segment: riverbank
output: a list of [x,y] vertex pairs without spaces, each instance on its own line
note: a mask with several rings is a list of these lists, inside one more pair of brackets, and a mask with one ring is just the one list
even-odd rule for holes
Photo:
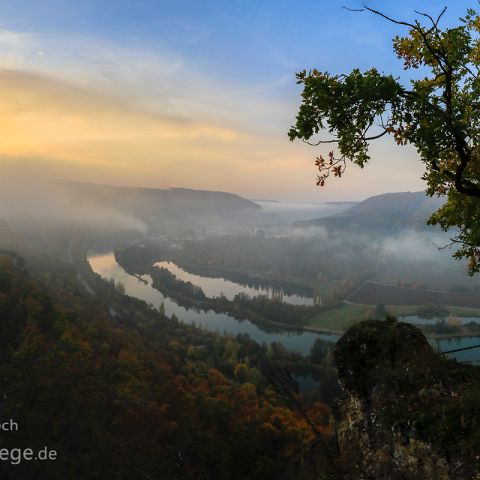
[[[289,350],[308,355],[315,339],[319,337],[328,342],[335,342],[344,334],[345,330],[337,328],[323,328],[310,325],[295,326],[276,321],[254,318],[243,317],[239,315],[235,318],[227,313],[216,312],[211,310],[199,311],[191,308],[187,309],[179,305],[173,300],[156,289],[147,281],[149,277],[145,276],[142,280],[148,283],[140,282],[136,278],[124,271],[116,261],[112,251],[105,254],[97,255],[88,255],[88,269],[92,275],[98,274],[107,279],[122,283],[126,294],[145,301],[158,309],[162,303],[168,316],[174,315],[183,322],[194,324],[211,331],[224,332],[234,335],[247,333],[254,340],[259,343],[282,343]],[[469,345],[473,342],[480,344],[480,337],[468,333],[457,334],[427,335],[428,340],[437,344],[456,343],[455,347],[462,347],[464,343]],[[477,361],[477,351],[471,351],[468,355],[463,357],[461,361]],[[440,345],[440,350],[450,349]],[[328,309],[322,315],[330,315]],[[87,282],[89,276],[85,275]]]
[[[288,351],[297,352],[307,356],[318,337],[327,342],[335,343],[340,336],[324,332],[310,331],[273,322],[255,323],[247,318],[236,318],[224,313],[217,313],[211,310],[207,311],[198,311],[192,308],[187,309],[179,305],[173,300],[152,287],[150,277],[144,277],[149,283],[145,284],[126,272],[116,261],[112,251],[101,250],[103,253],[96,254],[91,250],[88,255],[86,264],[91,276],[98,279],[98,275],[108,281],[117,284],[121,283],[126,295],[142,300],[156,309],[164,309],[167,316],[174,316],[182,322],[194,325],[212,332],[225,333],[235,336],[248,334],[251,339],[260,344],[270,345],[274,343],[283,345]],[[87,281],[90,275],[86,275]]]

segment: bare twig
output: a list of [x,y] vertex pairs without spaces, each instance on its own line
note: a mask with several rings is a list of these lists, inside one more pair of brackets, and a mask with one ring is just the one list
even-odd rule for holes
[[364,11],[363,7],[362,9],[354,9],[344,6],[342,6],[343,9],[353,12],[362,12]]

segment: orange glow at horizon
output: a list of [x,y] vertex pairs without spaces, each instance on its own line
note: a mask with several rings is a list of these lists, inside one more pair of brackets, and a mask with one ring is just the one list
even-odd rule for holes
[[[132,186],[165,187],[179,186],[192,188],[229,191],[246,196],[261,198],[286,198],[309,199],[320,202],[332,198],[332,194],[315,188],[314,152],[302,144],[289,142],[284,131],[277,134],[263,133],[234,125],[205,120],[201,121],[151,113],[130,104],[122,98],[76,87],[54,78],[18,70],[0,70],[0,171],[20,170],[21,174]],[[335,198],[355,198],[355,177],[347,177],[335,185]]]

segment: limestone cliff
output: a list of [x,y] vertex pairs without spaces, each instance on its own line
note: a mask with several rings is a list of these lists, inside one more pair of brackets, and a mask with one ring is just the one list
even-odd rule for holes
[[355,325],[341,338],[336,347],[335,356],[339,378],[344,394],[336,413],[340,464],[349,472],[345,479],[393,479],[456,480],[479,479],[480,429],[480,377],[477,367],[459,364],[434,352],[421,332],[410,324],[393,322],[366,321]]

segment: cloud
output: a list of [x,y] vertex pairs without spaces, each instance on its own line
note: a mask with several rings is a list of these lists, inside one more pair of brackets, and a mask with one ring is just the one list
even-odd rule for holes
[[[167,115],[181,116],[194,120],[227,122],[239,127],[256,129],[278,119],[279,107],[285,119],[288,115],[284,102],[277,100],[267,101],[265,83],[257,87],[222,84],[210,74],[200,71],[193,67],[194,62],[180,54],[168,51],[160,46],[121,45],[101,38],[76,35],[46,35],[0,30],[0,68],[31,72],[50,76],[66,83],[109,95],[114,94],[145,111]],[[1,42],[2,36],[6,39],[3,48]],[[286,82],[284,77],[279,80],[282,85]],[[295,79],[292,73],[291,82]]]
[[0,152],[6,155],[40,155],[65,159],[81,159],[74,153],[87,153],[90,148],[89,156],[99,156],[94,150],[98,146],[105,156],[105,148],[114,150],[117,145],[119,155],[126,149],[132,155],[143,147],[153,146],[169,150],[172,141],[190,142],[195,141],[229,142],[242,140],[246,135],[242,132],[226,126],[145,112],[125,102],[120,97],[104,94],[73,86],[49,77],[29,72],[0,70],[0,115],[4,120],[0,129]]
[[115,94],[107,94],[83,87],[74,86],[62,80],[38,73],[14,70],[0,70],[0,172],[23,165],[25,174],[42,175],[47,178],[60,178],[128,185],[139,185],[163,187],[176,186],[245,192],[252,195],[266,192],[265,182],[275,187],[287,180],[299,163],[298,158],[283,146],[293,146],[282,136],[283,143],[273,136],[257,134],[228,124],[149,112]]
[[275,98],[274,92],[285,88],[288,78],[281,76],[271,83],[261,80],[254,84],[226,84],[207,72],[202,72],[185,56],[161,48],[114,43],[103,39],[76,35],[46,35],[0,30],[0,172],[17,163],[26,173],[120,185],[139,185],[155,187],[182,186],[201,189],[226,190],[248,196],[321,201],[325,199],[357,199],[376,193],[392,190],[418,189],[422,187],[418,179],[421,175],[419,167],[402,174],[406,164],[397,162],[398,153],[389,152],[383,161],[373,163],[364,174],[351,167],[343,180],[322,191],[315,188],[314,156],[319,153],[298,142],[289,143],[286,133],[296,114],[296,101]]
[[32,44],[32,35],[21,32],[17,32],[6,30],[0,30],[0,46],[2,49],[9,48],[20,48],[24,49],[28,46]]

